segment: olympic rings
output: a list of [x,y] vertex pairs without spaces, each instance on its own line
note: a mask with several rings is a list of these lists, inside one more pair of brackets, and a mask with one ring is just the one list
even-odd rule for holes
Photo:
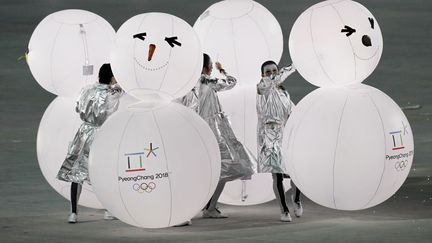
[[395,164],[395,168],[397,171],[401,171],[405,170],[405,169],[408,165],[408,160],[404,160],[400,161],[397,161]]
[[140,183],[142,184],[135,183],[133,186],[133,190],[134,190],[140,193],[146,192],[149,193],[153,191],[156,187],[156,184],[153,182],[149,182],[151,183]]

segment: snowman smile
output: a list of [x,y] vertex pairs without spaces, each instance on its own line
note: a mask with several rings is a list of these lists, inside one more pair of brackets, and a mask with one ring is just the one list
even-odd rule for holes
[[[368,60],[374,58],[378,52],[380,48],[380,46],[377,46],[374,53],[371,56],[367,57],[360,57],[354,50],[354,53],[355,57],[356,57],[361,60]],[[366,48],[368,48],[367,46]]]
[[144,65],[135,57],[134,58],[135,62],[142,68],[145,70],[150,71],[155,71],[160,70],[164,68],[168,65],[169,61],[167,61],[162,65],[158,67],[148,67]]

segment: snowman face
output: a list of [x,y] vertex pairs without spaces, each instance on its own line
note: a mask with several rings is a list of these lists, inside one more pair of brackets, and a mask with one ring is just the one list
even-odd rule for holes
[[[167,67],[172,49],[177,47],[178,49],[182,45],[179,41],[177,36],[172,36],[168,33],[168,35],[164,37],[163,33],[155,33],[155,32],[147,34],[147,32],[143,32],[132,35],[135,40],[135,54],[134,59],[136,63],[143,69],[147,71],[158,71],[162,69]],[[157,42],[159,46],[156,45]]]
[[181,19],[172,15],[161,13],[147,13],[135,16],[124,23],[117,32],[115,45],[112,50],[111,57],[112,66],[114,74],[120,85],[124,88],[126,92],[139,99],[145,100],[152,96],[156,95],[166,99],[171,99],[179,97],[187,93],[195,85],[196,81],[199,77],[202,65],[202,53],[198,37],[191,26]]
[[333,0],[319,3],[311,7],[303,13],[297,20],[292,29],[289,42],[290,51],[294,64],[301,75],[308,81],[317,86],[336,86],[352,84],[361,82],[371,74],[376,67],[382,54],[383,42],[380,28],[374,16],[363,6],[356,2],[348,0]]
[[348,38],[349,41],[352,48],[352,51],[356,58],[363,60],[369,60],[373,58],[377,55],[380,55],[382,50],[382,37],[380,29],[375,19],[369,11],[361,5],[355,2],[352,2],[346,5],[342,4],[335,6],[344,24],[340,29],[341,34]]

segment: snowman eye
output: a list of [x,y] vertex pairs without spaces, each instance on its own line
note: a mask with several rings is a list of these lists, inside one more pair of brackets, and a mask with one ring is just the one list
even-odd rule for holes
[[356,30],[346,25],[345,25],[343,29],[341,30],[341,34],[342,33],[346,32],[346,36],[348,37],[354,33],[356,32]]
[[133,38],[137,38],[143,41],[145,40],[146,33],[144,32],[145,33],[141,33],[133,35]]
[[372,18],[368,18],[369,21],[372,29],[374,29],[374,19]]
[[181,46],[181,43],[177,41],[178,37],[176,36],[172,36],[174,37],[166,37],[165,40],[171,47],[174,47],[174,45]]

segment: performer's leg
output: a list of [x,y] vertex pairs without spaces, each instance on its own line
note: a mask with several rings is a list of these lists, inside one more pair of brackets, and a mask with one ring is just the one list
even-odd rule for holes
[[286,202],[284,186],[283,185],[283,175],[280,173],[274,173],[272,174],[273,180],[273,190],[277,199],[282,213],[285,212],[289,212],[289,210]]
[[81,192],[82,188],[82,185],[77,183],[72,182],[71,185],[71,193],[70,197],[71,205],[71,214],[69,215],[68,222],[71,223],[76,223],[77,221],[77,206]]
[[303,213],[303,209],[302,204],[300,200],[301,191],[300,193],[300,191],[293,182],[291,178],[291,180],[292,196],[291,196],[294,207],[294,213],[296,217],[301,217]]
[[77,213],[77,206],[82,189],[82,185],[78,184],[79,183],[72,182],[71,185],[71,209],[72,213],[78,214]]
[[223,190],[226,183],[226,181],[224,180],[220,180],[213,195],[207,204],[203,213],[203,217],[208,218],[225,218],[228,217],[224,215],[216,208],[217,202]]

